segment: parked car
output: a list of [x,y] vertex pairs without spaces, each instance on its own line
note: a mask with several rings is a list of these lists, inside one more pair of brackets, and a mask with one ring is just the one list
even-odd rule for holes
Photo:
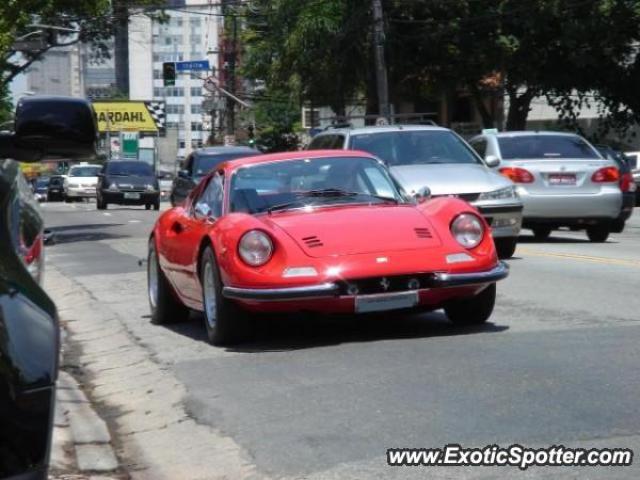
[[640,152],[625,152],[624,155],[629,161],[629,163],[632,173],[633,178],[636,185],[636,206],[640,206]]
[[90,104],[83,100],[33,96],[20,99],[16,110],[15,133],[0,133],[0,262],[0,479],[47,479],[59,353],[59,324],[55,306],[40,285],[43,271],[43,224],[38,205],[16,161],[7,158],[34,162],[48,155],[89,155],[92,151],[95,155],[96,127]]
[[177,176],[174,180],[170,195],[170,201],[173,207],[180,204],[186,199],[190,192],[197,184],[201,179],[223,162],[239,158],[261,155],[259,151],[249,147],[237,146],[208,147],[196,150],[189,155],[183,162]]
[[456,196],[469,202],[479,210],[491,226],[493,238],[500,258],[509,258],[514,254],[520,230],[523,206],[512,182],[488,168],[468,144],[450,129],[434,126],[400,125],[384,127],[350,128],[331,129],[318,134],[309,145],[308,149],[352,149],[366,151],[383,160],[389,167],[394,177],[407,192],[414,193],[427,186],[434,197],[445,196]]
[[70,202],[83,199],[96,197],[96,188],[98,181],[98,173],[102,170],[102,165],[97,165],[82,163],[82,164],[71,166],[63,182],[64,188],[64,198],[65,202]]
[[153,322],[160,324],[186,318],[189,309],[203,312],[208,338],[214,345],[240,341],[247,332],[250,314],[269,312],[361,313],[418,308],[431,310],[443,308],[451,321],[458,324],[482,324],[492,313],[496,292],[495,282],[507,276],[509,267],[498,260],[488,226],[477,210],[462,200],[444,197],[432,199],[426,194],[415,201],[402,195],[382,162],[365,152],[290,152],[224,162],[200,182],[182,206],[167,211],[158,219],[148,244],[148,292]]
[[545,240],[552,231],[562,227],[569,227],[573,229],[585,229],[591,242],[605,242],[622,210],[622,193],[620,189],[620,171],[614,161],[603,159],[595,148],[583,138],[575,134],[546,131],[521,131],[483,134],[472,139],[470,143],[477,147],[482,143],[486,161],[495,165],[500,172],[517,184],[517,190],[524,204],[523,227],[532,229],[536,238]]
[[38,202],[42,202],[48,200],[48,190],[49,186],[50,178],[45,176],[41,176],[36,179],[34,183],[33,189],[33,193],[35,198]]
[[620,188],[622,192],[622,205],[619,217],[612,223],[612,233],[620,233],[624,230],[625,224],[632,214],[636,201],[637,191],[637,187],[631,172],[629,159],[625,155],[609,146],[605,145],[594,145],[603,157],[614,161],[620,170]]
[[62,201],[64,198],[64,176],[60,175],[56,175],[51,177],[50,178],[48,187],[47,198],[48,201]]
[[148,209],[160,210],[160,190],[158,181],[151,166],[147,163],[140,161],[132,161],[120,160],[107,162],[98,175],[99,179],[97,187],[97,209],[102,210],[107,209],[109,204],[126,205],[144,205]]

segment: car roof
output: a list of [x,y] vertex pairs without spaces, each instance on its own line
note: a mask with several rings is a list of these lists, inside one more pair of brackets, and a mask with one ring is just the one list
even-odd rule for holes
[[259,150],[246,146],[215,146],[213,147],[207,147],[195,150],[193,151],[194,155],[205,155],[209,156],[214,155],[220,155],[234,153],[260,153]]
[[103,166],[99,164],[77,164],[69,167],[69,169],[79,168],[84,167],[97,167],[101,168]]
[[369,153],[363,151],[353,150],[303,150],[305,151],[285,152],[248,157],[227,161],[220,165],[219,169],[227,171],[232,171],[240,167],[264,163],[301,159],[332,158],[330,157],[352,158],[363,157],[375,159],[375,157]]
[[495,136],[499,138],[505,138],[527,136],[543,135],[552,136],[575,137],[580,135],[570,132],[546,131],[540,130],[531,131],[509,131],[494,133],[485,134],[482,136]]
[[362,134],[381,133],[403,131],[450,131],[450,129],[444,127],[431,125],[398,124],[398,125],[377,126],[336,128],[329,128],[317,134],[316,136],[334,134],[338,133],[351,135],[358,134]]

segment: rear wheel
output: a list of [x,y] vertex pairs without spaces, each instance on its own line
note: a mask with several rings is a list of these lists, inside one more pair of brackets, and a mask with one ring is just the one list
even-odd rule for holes
[[595,225],[587,227],[587,235],[590,241],[596,243],[602,243],[606,241],[610,233],[610,225]]
[[155,211],[159,211],[160,209],[160,199],[158,198],[153,205],[153,207]]
[[517,237],[510,237],[506,238],[500,238],[494,239],[495,244],[498,255],[500,259],[506,259],[511,258],[514,254],[516,249],[517,243]]
[[240,342],[247,337],[249,330],[249,321],[247,313],[234,303],[222,295],[223,286],[214,253],[211,247],[207,247],[202,255],[200,265],[200,274],[203,296],[203,304],[205,324],[209,343],[216,345],[227,345]]
[[536,228],[532,228],[535,239],[540,241],[548,239],[551,233],[552,229],[549,227],[534,227]]
[[485,323],[491,315],[494,307],[496,294],[496,284],[494,283],[475,296],[470,298],[454,300],[447,304],[444,309],[447,316],[451,322],[457,325],[477,325]]
[[149,204],[145,204],[145,210],[149,210],[151,209],[151,205]]
[[188,308],[181,303],[176,297],[164,273],[160,267],[154,239],[152,238],[149,243],[148,252],[147,272],[148,286],[148,295],[151,312],[151,322],[158,325],[163,324],[173,323],[187,319],[189,314]]
[[624,231],[625,225],[626,224],[625,220],[619,219],[617,219],[612,223],[611,228],[611,233],[621,233]]
[[97,197],[96,203],[98,211],[99,210],[103,210],[107,209],[108,203],[103,200],[99,197]]

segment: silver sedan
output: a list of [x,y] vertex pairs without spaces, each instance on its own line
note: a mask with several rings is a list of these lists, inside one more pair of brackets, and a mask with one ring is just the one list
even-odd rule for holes
[[532,229],[536,238],[545,239],[558,227],[569,227],[573,229],[586,229],[589,239],[594,242],[604,242],[608,237],[613,223],[619,215],[622,203],[622,193],[620,187],[620,173],[614,161],[602,158],[595,148],[579,135],[565,133],[537,131],[490,133],[473,138],[470,143],[480,153],[484,154],[486,161],[496,165],[500,172],[512,180],[517,186],[518,193],[524,203],[523,226]]

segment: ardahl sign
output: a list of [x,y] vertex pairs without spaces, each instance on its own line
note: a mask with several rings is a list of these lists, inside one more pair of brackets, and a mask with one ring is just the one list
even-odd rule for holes
[[128,131],[151,132],[163,131],[165,127],[165,113],[164,102],[146,101],[121,101],[119,102],[94,102],[93,105],[97,115],[98,121],[98,127],[100,132],[113,132]]

